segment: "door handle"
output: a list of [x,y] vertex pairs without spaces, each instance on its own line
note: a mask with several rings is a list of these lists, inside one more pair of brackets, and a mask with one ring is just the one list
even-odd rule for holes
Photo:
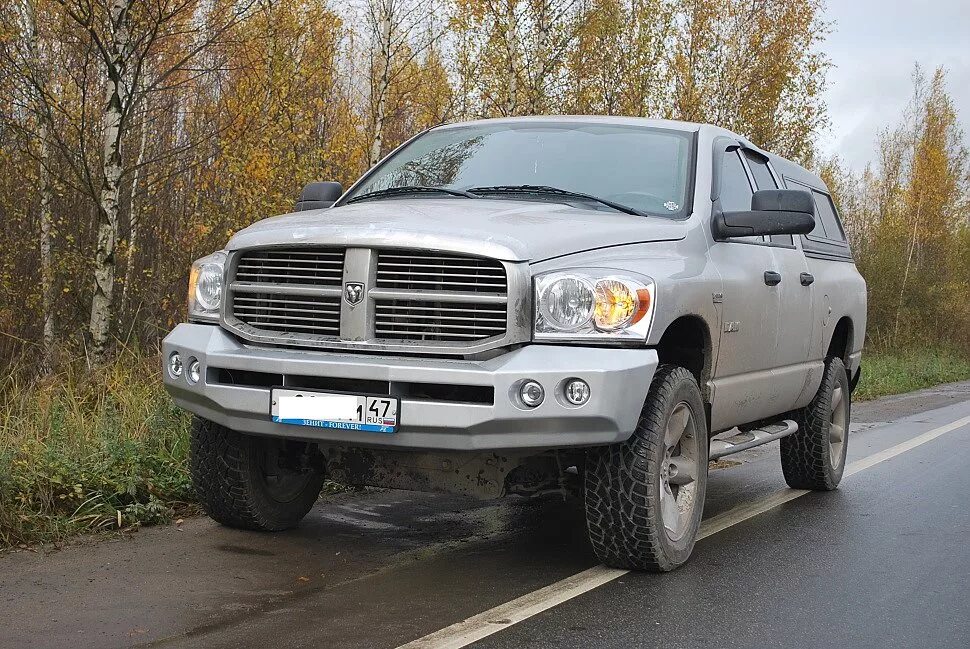
[[810,273],[806,272],[800,273],[800,283],[804,286],[808,286],[812,284],[815,280],[814,276]]
[[770,286],[774,286],[778,284],[782,281],[782,277],[780,273],[773,271],[764,271],[764,281],[766,285]]

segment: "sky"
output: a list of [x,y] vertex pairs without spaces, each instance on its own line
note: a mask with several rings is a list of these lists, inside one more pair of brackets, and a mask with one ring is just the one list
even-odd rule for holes
[[970,0],[828,0],[827,18],[835,23],[823,47],[834,67],[829,72],[829,86],[826,95],[832,127],[819,140],[825,154],[838,154],[850,167],[859,170],[875,158],[875,141],[879,131],[897,121],[911,94],[911,76],[914,64],[918,61],[928,73],[942,64],[948,71],[948,88],[965,131],[970,134]]

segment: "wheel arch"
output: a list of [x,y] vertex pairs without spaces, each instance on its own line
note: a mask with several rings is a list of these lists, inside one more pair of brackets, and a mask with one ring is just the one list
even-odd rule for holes
[[843,316],[837,322],[830,339],[825,358],[836,357],[841,359],[847,368],[849,366],[849,355],[851,354],[854,332],[854,325],[850,316]]
[[701,316],[691,314],[678,317],[666,327],[656,347],[660,363],[678,365],[690,371],[697,379],[705,405],[709,408],[711,401],[709,382],[712,374],[714,357],[711,330],[707,323]]

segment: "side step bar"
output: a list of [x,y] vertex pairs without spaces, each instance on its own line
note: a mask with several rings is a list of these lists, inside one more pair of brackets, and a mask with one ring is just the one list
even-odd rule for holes
[[725,456],[758,446],[791,435],[799,429],[796,422],[792,420],[783,420],[783,421],[743,432],[727,438],[713,438],[710,443],[709,459],[713,461]]

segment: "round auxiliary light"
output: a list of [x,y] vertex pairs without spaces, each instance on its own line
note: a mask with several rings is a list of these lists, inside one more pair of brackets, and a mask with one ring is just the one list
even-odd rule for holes
[[201,365],[198,359],[192,358],[189,363],[188,368],[187,378],[190,383],[197,383],[201,377]]
[[576,406],[581,406],[588,402],[591,392],[589,384],[585,381],[581,379],[571,379],[564,385],[564,396],[569,403]]
[[544,390],[540,383],[533,380],[528,380],[521,384],[519,391],[519,398],[525,406],[532,408],[536,407],[541,404],[544,398]]
[[173,352],[168,359],[168,370],[170,375],[174,378],[178,378],[182,376],[184,368],[182,358],[178,352]]

